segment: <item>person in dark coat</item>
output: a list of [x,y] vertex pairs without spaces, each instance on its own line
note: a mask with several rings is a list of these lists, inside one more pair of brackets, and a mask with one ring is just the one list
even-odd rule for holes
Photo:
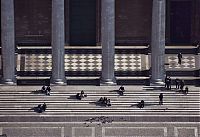
[[185,90],[185,94],[188,94],[189,89],[188,88],[186,85]]
[[43,110],[41,111],[46,111],[47,106],[46,103],[44,103],[41,108]]
[[44,86],[42,86],[41,91],[43,94],[46,90],[46,87]]
[[143,108],[144,106],[144,100],[141,100],[141,102],[139,102],[137,106],[140,108]]
[[121,95],[124,95],[125,89],[123,86],[121,86],[118,91],[119,91],[120,96]]
[[111,103],[109,98],[107,101],[107,105],[106,103],[107,106],[111,106]]
[[162,105],[163,103],[163,93],[160,93],[159,98],[159,104]]
[[47,86],[46,91],[46,95],[50,95],[51,90],[50,86]]
[[177,77],[175,80],[176,89],[179,89],[180,85],[180,81]]
[[168,81],[168,89],[172,90],[171,89],[171,78],[169,76]]
[[182,65],[181,64],[182,60],[182,53],[178,53],[177,57],[178,55],[178,64]]
[[183,89],[185,85],[184,80],[181,80],[180,83],[180,89],[182,93],[183,91]]
[[167,90],[170,90],[171,88],[171,78],[169,77],[167,77],[165,81],[165,83]]

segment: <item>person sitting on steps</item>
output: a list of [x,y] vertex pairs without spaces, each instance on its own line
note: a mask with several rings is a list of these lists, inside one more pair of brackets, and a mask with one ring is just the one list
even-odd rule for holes
[[107,101],[107,105],[106,103],[107,106],[111,106],[111,103],[109,98]]
[[45,102],[42,106],[42,110],[45,111],[46,111],[47,106]]
[[47,106],[45,102],[42,106],[40,103],[37,107],[36,111],[39,113],[41,113],[45,111],[46,111]]
[[140,108],[143,108],[144,106],[144,100],[141,100],[141,102],[139,102],[137,106]]
[[188,90],[189,90],[187,86],[186,85],[184,93],[187,94],[188,94]]
[[82,89],[81,93],[77,93],[76,95],[76,99],[82,100],[81,99],[88,96],[84,93],[84,91]]
[[45,93],[46,89],[46,87],[44,86],[42,86],[41,91],[43,93]]
[[120,96],[121,95],[124,95],[125,89],[123,86],[121,86],[118,91],[119,91]]
[[50,95],[51,90],[50,86],[47,86],[46,91],[46,95]]

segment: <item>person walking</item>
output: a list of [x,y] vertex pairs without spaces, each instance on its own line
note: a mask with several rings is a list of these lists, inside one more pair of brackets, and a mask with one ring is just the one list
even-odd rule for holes
[[159,104],[162,105],[163,105],[163,93],[160,93],[159,98]]
[[181,64],[182,60],[182,53],[178,53],[177,57],[178,55],[178,64],[182,65]]

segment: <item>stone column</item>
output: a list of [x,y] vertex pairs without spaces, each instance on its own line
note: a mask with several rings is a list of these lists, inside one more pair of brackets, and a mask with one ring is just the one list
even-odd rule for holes
[[115,0],[101,0],[101,36],[102,54],[102,72],[100,81],[100,85],[116,85],[116,81],[114,73],[114,65],[115,47]]
[[152,72],[151,79],[151,83],[154,84],[163,84],[163,83],[165,76],[165,37],[165,19],[166,13],[165,15],[166,7],[166,1],[164,0],[153,0],[152,17],[152,24],[151,49],[151,74]]
[[14,21],[14,0],[1,0],[1,33],[2,51],[2,66],[3,72],[2,83],[7,84],[15,84],[16,80],[15,74],[16,68],[15,48],[15,40]]
[[64,0],[52,0],[52,71],[51,84],[54,84],[61,85],[66,83],[65,75],[64,62],[65,48],[64,50],[65,40],[65,36],[64,19]]

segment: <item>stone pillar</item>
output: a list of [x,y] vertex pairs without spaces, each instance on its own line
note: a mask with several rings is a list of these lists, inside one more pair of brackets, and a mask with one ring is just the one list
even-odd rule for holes
[[14,20],[14,0],[1,0],[1,33],[2,51],[2,66],[3,72],[2,83],[7,84],[15,84],[16,80],[15,74],[16,68],[15,48],[15,39]]
[[52,71],[51,84],[53,84],[62,85],[66,83],[65,75],[64,62],[65,48],[64,50],[65,40],[65,35],[64,18],[64,0],[52,0]]
[[151,83],[154,84],[163,84],[163,83],[165,76],[165,37],[165,18],[166,5],[166,1],[164,0],[153,0],[152,17],[152,24],[151,49],[151,74],[152,72],[151,79]]
[[102,72],[100,81],[100,85],[116,85],[116,81],[114,73],[114,65],[115,47],[115,0],[101,0],[101,36],[102,54]]

